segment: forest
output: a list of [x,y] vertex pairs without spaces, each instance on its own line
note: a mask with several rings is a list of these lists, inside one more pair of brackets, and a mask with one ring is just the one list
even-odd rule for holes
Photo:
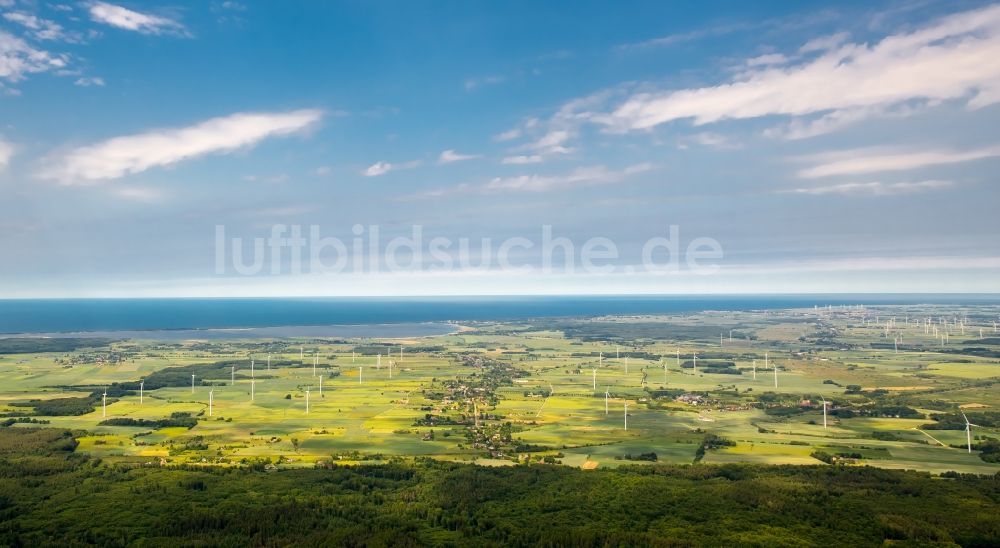
[[791,546],[819,545],[872,546],[895,540],[898,545],[998,546],[1000,537],[1000,477],[951,473],[941,475],[853,466],[651,465],[592,470],[542,464],[490,467],[418,459],[411,461],[393,460],[381,465],[325,466],[276,470],[265,461],[242,467],[153,466],[105,461],[76,452],[75,432],[48,428],[9,427],[0,429],[0,544],[7,546],[76,545],[127,546],[236,545],[445,546],[690,546],[694,545]]

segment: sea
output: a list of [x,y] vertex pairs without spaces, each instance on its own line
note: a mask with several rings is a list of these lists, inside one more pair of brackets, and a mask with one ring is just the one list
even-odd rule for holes
[[0,300],[0,336],[32,336],[63,337],[78,336],[165,339],[216,338],[353,337],[401,338],[437,335],[456,331],[458,322],[542,318],[683,313],[712,310],[737,311],[853,305],[904,305],[911,304],[1000,305],[1000,294],[811,294],[807,295],[715,295],[435,297],[271,298],[71,299],[34,299]]

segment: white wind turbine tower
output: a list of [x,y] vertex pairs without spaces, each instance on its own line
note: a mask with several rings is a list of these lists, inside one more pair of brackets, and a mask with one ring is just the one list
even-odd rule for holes
[[210,390],[209,393],[209,405],[208,403],[209,410],[208,408],[209,413],[208,413],[210,417],[213,416],[213,406],[214,394],[214,390]]
[[231,385],[232,387],[235,383],[235,365],[231,366]]
[[315,378],[316,375],[316,370],[318,362],[318,357],[314,352],[313,368],[312,373]]
[[392,377],[392,371],[394,363],[393,360],[390,360],[388,366],[388,377],[391,381]]
[[755,358],[752,362],[753,372],[753,380],[756,380],[756,362]]
[[668,384],[667,383],[667,366],[666,361],[661,358],[662,364],[663,364],[664,376],[664,385]]
[[624,404],[624,430],[628,431],[627,430],[627,419],[628,415],[627,408],[627,401],[625,401]]
[[697,375],[697,357],[696,353],[692,353],[693,359],[693,374]]
[[616,359],[619,359],[620,357],[620,346],[618,345],[616,345]]
[[359,384],[362,384],[362,371],[363,367],[361,366],[358,367],[359,377]]
[[321,398],[323,394],[323,376],[318,376],[319,382],[319,394]]
[[254,365],[255,363],[253,358],[251,358],[250,362],[251,368],[250,366],[251,372],[251,377],[254,378],[255,376],[255,367]]
[[352,350],[352,363],[355,363],[356,353],[356,351]]
[[769,353],[765,352],[765,360],[764,369],[766,370],[768,367],[768,354]]
[[827,408],[828,404],[826,400],[821,395],[821,398],[823,406],[823,426],[825,430],[827,427]]
[[606,415],[610,414],[609,413],[609,399],[610,395],[608,390],[606,388],[605,395],[605,407]]
[[301,362],[304,358],[304,347],[301,347],[300,345],[300,360]]
[[963,419],[965,420],[966,425],[965,429],[967,437],[967,449],[970,454],[972,450],[971,443],[971,427],[973,426],[980,427],[977,425],[975,425],[969,422],[967,416],[962,412]]
[[628,357],[627,355],[624,359],[624,364],[625,372],[626,376],[629,372],[628,365]]
[[592,369],[593,391],[594,389],[596,392],[596,379],[597,369]]
[[602,367],[603,365],[603,351],[599,352],[599,366]]
[[142,405],[144,397],[144,380],[140,382],[140,405]]
[[192,374],[191,376],[192,380],[191,388],[191,392],[193,395],[195,388],[195,374]]
[[777,388],[778,386],[778,378],[776,365],[774,365],[772,369],[773,369],[774,377],[774,387]]
[[102,417],[106,417],[106,406],[107,394],[107,390],[105,389],[102,396]]
[[255,380],[251,379],[251,390],[250,394],[251,398],[251,401],[254,401],[255,397]]
[[401,344],[400,348],[399,361],[402,362],[403,356],[403,347]]
[[310,406],[310,391],[308,388],[305,390],[305,394],[306,414],[309,414]]

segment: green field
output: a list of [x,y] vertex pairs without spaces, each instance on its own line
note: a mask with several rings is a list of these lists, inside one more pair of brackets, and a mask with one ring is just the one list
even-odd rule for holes
[[[660,463],[848,464],[926,471],[994,474],[1000,471],[995,447],[1000,436],[1000,336],[992,333],[997,307],[909,306],[751,312],[709,312],[671,316],[535,320],[516,323],[474,323],[449,336],[405,340],[357,340],[107,341],[96,346],[54,349],[23,340],[0,339],[0,406],[9,427],[51,426],[80,432],[78,451],[113,462],[231,466],[259,462],[283,468],[421,457],[495,465],[544,460],[587,469]],[[973,423],[974,451],[967,452],[964,427],[944,424],[965,412]],[[827,426],[823,427],[822,398],[829,402]],[[697,395],[697,403],[683,401],[682,394]],[[138,382],[148,382],[140,402]],[[101,394],[110,390],[104,410]],[[726,443],[707,443],[715,435]]]

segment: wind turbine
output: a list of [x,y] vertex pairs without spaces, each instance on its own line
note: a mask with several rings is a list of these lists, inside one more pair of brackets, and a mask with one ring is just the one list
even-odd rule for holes
[[628,431],[627,430],[627,419],[628,415],[627,408],[627,401],[625,401],[624,404],[624,430]]
[[821,395],[821,397],[823,404],[823,426],[825,430],[827,427],[827,405],[828,405],[825,399]]
[[619,359],[620,357],[620,346],[618,345],[616,345],[616,359]]
[[251,358],[251,377],[254,378],[255,376],[255,370],[254,363],[255,363],[253,358]]
[[191,392],[193,395],[195,388],[195,374],[192,374],[191,376],[192,380],[191,388]]
[[628,367],[628,357],[627,355],[624,359],[625,372],[626,376],[629,372]]
[[107,389],[105,389],[102,396],[102,417],[106,417],[106,407],[107,393]]
[[675,350],[676,354],[676,364],[680,369],[680,355],[679,348]]
[[756,380],[756,362],[755,358],[752,362],[753,370],[753,380]]
[[251,401],[254,401],[255,397],[255,380],[252,379],[251,382],[251,394],[250,392],[251,397]]
[[306,388],[305,392],[305,396],[306,396],[305,400],[306,408],[306,414],[310,413],[309,412],[310,406],[310,390]]
[[392,374],[393,364],[394,364],[393,360],[390,360],[388,366],[388,371],[389,375],[388,376],[391,381],[392,378]]
[[352,350],[352,363],[355,363],[356,351]]
[[319,376],[319,394],[321,398],[323,394],[323,376]]
[[603,351],[599,352],[599,366],[602,367],[603,365]]
[[606,388],[605,395],[605,405],[606,415],[610,414],[609,413],[609,399],[610,395],[608,390]]
[[696,376],[697,372],[697,357],[696,353],[693,353],[693,372]]
[[213,416],[213,408],[214,390],[210,390],[209,395],[209,408],[208,413],[210,417]]
[[377,356],[377,369],[380,369],[381,361],[381,356],[380,352]]
[[359,377],[359,384],[362,384],[362,371],[363,367],[361,366],[358,367]]
[[231,366],[231,385],[232,387],[235,383],[235,365]]
[[967,449],[970,454],[972,450],[971,443],[971,427],[974,426],[979,427],[979,425],[975,425],[969,422],[967,416],[962,412],[963,419],[965,420],[966,425],[965,429],[967,437]]
[[316,354],[314,352],[313,369],[312,373],[315,378],[316,375],[316,370],[318,362],[318,356],[314,355]]
[[774,387],[777,388],[778,386],[778,378],[776,365],[773,366],[774,380]]
[[300,360],[301,362],[304,358],[304,347],[301,347],[300,345]]
[[664,378],[664,383],[666,386],[667,382],[667,365],[665,361],[661,358],[662,364],[663,362]]
[[593,386],[593,390],[597,391],[596,390],[596,379],[597,369],[592,369]]
[[144,380],[140,382],[140,404],[141,406],[143,402],[144,392]]

